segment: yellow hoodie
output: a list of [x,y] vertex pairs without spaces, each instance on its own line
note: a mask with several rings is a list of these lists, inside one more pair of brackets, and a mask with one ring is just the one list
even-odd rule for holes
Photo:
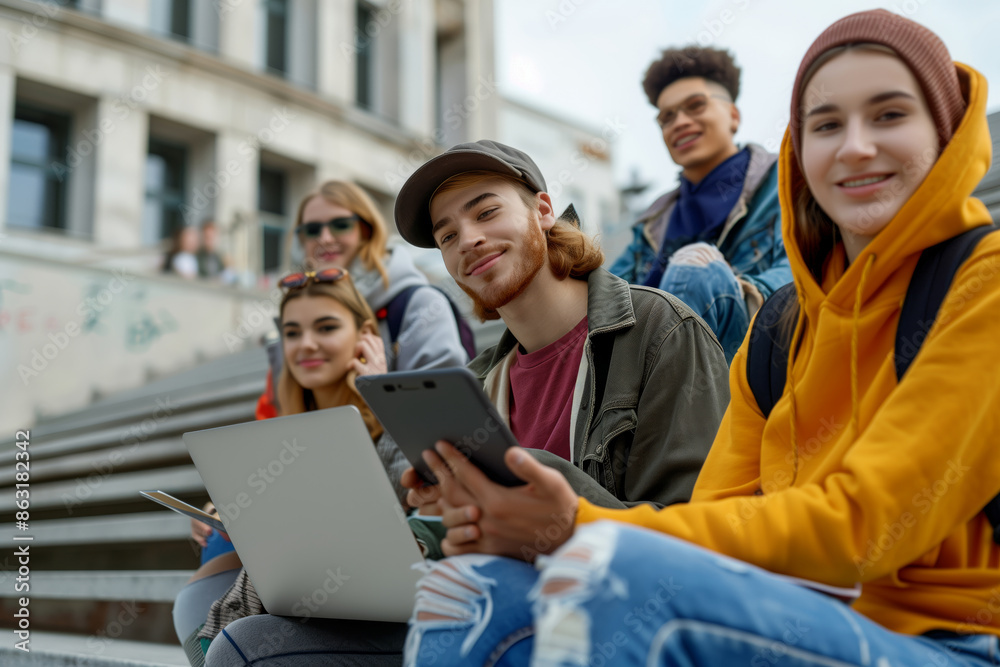
[[765,421],[746,382],[746,340],[733,361],[730,378],[732,400],[689,503],[655,511],[647,506],[611,511],[580,501],[578,524],[607,518],[653,528],[772,571],[842,586],[864,583],[855,609],[891,630],[914,635],[935,629],[1000,635],[1000,553],[982,509],[1000,488],[1000,233],[986,236],[958,272],[939,315],[902,383],[897,383],[893,360],[896,326],[902,301],[921,250],[991,220],[985,205],[969,196],[988,169],[992,150],[985,114],[986,81],[975,69],[957,65],[969,107],[959,127],[917,192],[845,271],[843,247],[836,248],[820,285],[811,275],[794,240],[793,194],[803,184],[787,132],[782,146],[779,184],[786,245],[802,306],[801,347],[788,372],[789,386]]

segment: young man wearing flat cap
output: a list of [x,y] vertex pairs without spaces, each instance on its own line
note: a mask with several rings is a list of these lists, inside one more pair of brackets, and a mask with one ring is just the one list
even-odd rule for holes
[[[499,143],[482,141],[459,145],[426,163],[404,184],[396,203],[396,223],[403,238],[419,247],[440,248],[449,273],[472,298],[478,315],[485,319],[502,318],[508,327],[497,346],[482,353],[469,365],[520,442],[544,466],[527,456],[532,474],[565,476],[576,494],[599,506],[620,508],[645,502],[657,507],[687,501],[728,402],[728,371],[720,345],[703,321],[675,297],[655,289],[630,285],[601,268],[603,253],[579,228],[572,206],[557,219],[541,173],[528,155]],[[256,616],[239,620],[225,628],[227,642],[213,642],[209,664],[238,664],[284,657],[298,665],[317,665],[363,658],[366,664],[399,664],[407,627],[401,624],[335,620]],[[422,487],[412,467],[404,474],[403,483],[411,488],[408,501],[426,514],[450,509],[439,497],[438,487]],[[536,553],[521,554],[530,561]]]
[[[402,187],[395,208],[396,225],[404,239],[417,246],[440,249],[449,273],[473,301],[477,315],[483,319],[502,318],[507,327],[498,345],[482,353],[469,365],[523,447],[567,476],[577,493],[608,507],[646,502],[659,506],[687,500],[728,403],[728,371],[722,349],[705,323],[677,298],[651,288],[631,285],[601,268],[604,253],[581,229],[572,206],[557,218],[541,172],[527,154],[497,142],[481,141],[458,145],[421,166]],[[411,492],[411,505],[436,501],[436,491]],[[419,485],[411,470],[403,484]]]

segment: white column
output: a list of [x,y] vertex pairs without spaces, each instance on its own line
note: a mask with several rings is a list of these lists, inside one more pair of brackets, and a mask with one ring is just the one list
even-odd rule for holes
[[433,134],[435,106],[434,99],[436,86],[435,77],[436,28],[435,23],[435,9],[433,0],[410,0],[402,3],[400,15],[395,19],[400,22],[398,32],[400,44],[399,54],[400,122],[402,126],[426,136]]
[[258,49],[263,48],[259,44],[259,37],[262,33],[258,25],[259,18],[258,3],[244,0],[212,0],[217,3],[219,15],[219,52],[221,57],[250,69],[258,69],[258,63],[262,61],[258,56]]
[[482,0],[475,2],[465,2],[466,64],[466,87],[467,95],[463,104],[469,113],[467,142],[483,139],[496,139],[497,131],[497,109],[499,104],[494,62],[494,35],[493,4],[492,0]]
[[150,0],[103,0],[101,12],[102,18],[111,23],[121,24],[143,32],[149,31],[151,13]]
[[220,227],[233,270],[241,273],[256,266],[256,258],[249,254],[257,252],[257,245],[251,234],[256,228],[259,158],[259,152],[247,142],[247,134],[235,131],[220,133],[216,140],[216,165],[217,179],[226,184],[219,188],[215,204],[216,219]]
[[[15,85],[16,78],[13,69],[9,66],[8,49],[3,49],[0,61],[0,137],[7,138],[11,137],[16,94]],[[11,143],[9,139],[0,141],[0,235],[6,224],[8,205],[10,175]],[[0,238],[0,247],[2,247],[2,238]]]
[[114,119],[113,131],[104,132],[95,156],[94,213],[94,239],[97,246],[107,248],[133,248],[141,245],[141,229],[143,214],[145,164],[148,146],[148,116],[141,107],[130,109],[119,104],[115,100],[106,98],[99,101],[96,114],[98,119]]
[[321,96],[334,98],[352,105],[355,98],[356,84],[355,80],[356,66],[356,59],[354,29],[356,21],[355,4],[352,0],[322,0],[318,5],[318,38],[317,53],[318,63],[317,90]]

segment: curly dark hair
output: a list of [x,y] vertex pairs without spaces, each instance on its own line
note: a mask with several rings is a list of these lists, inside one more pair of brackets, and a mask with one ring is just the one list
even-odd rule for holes
[[736,65],[729,51],[691,45],[686,47],[666,49],[662,52],[661,57],[650,65],[645,74],[643,81],[643,89],[652,105],[656,107],[658,98],[663,89],[679,79],[691,77],[700,77],[719,84],[725,88],[734,102],[739,94],[741,69]]

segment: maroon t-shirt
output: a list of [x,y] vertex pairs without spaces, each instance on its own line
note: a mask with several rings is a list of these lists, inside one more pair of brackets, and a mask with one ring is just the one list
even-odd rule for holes
[[509,415],[512,432],[523,447],[549,451],[570,461],[570,444],[569,440],[573,395],[588,329],[587,317],[560,339],[530,354],[517,350],[517,357],[509,372],[511,390]]

